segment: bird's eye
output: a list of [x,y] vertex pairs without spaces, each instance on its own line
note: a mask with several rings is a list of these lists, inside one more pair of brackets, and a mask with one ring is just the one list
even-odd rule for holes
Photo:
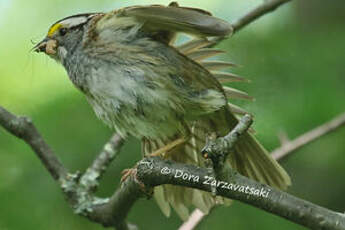
[[64,36],[67,32],[67,28],[62,28],[59,30],[59,34],[62,36]]

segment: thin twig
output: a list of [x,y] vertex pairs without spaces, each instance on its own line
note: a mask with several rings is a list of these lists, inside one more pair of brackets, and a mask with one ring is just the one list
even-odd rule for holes
[[292,0],[266,0],[260,5],[245,15],[234,22],[232,24],[235,33],[236,32],[237,32],[248,24],[252,22],[262,16],[267,14],[268,13],[273,11],[279,7],[280,6]]
[[206,153],[210,156],[207,156],[212,158],[211,153],[215,157],[224,155],[224,160],[226,159],[230,151],[238,140],[241,135],[246,132],[251,125],[253,121],[251,115],[247,114],[241,118],[241,119],[236,126],[236,127],[231,130],[226,136],[215,139],[217,140],[212,140],[208,141],[202,151],[204,153]]
[[101,178],[112,161],[117,157],[120,152],[120,150],[124,143],[124,139],[118,134],[114,134],[110,139],[104,146],[102,150],[99,154],[95,159],[92,164],[86,171],[80,180],[80,183],[85,186],[87,190],[91,190],[95,191],[99,185],[98,182]]
[[[232,23],[233,30],[233,34],[235,34],[239,31],[244,27],[262,16],[267,14],[268,13],[273,11],[279,7],[280,6],[292,0],[264,0],[264,2],[249,12]],[[226,35],[225,37],[219,37],[212,39],[213,42],[211,46],[213,46],[226,39],[227,39]]]
[[200,222],[206,215],[201,210],[197,209],[195,209],[189,217],[187,221],[186,221],[180,226],[178,230],[189,230],[193,229],[198,226]]
[[274,159],[278,159],[281,160],[285,157],[291,153],[323,136],[335,130],[340,127],[341,127],[345,125],[345,113],[343,113],[330,121],[304,134],[291,141],[287,141],[280,147],[272,151],[272,155]]
[[229,165],[225,164],[226,160],[227,159],[231,149],[233,148],[240,137],[243,134],[248,130],[253,122],[252,116],[246,113],[240,120],[237,124],[226,136],[217,138],[213,140],[208,140],[205,146],[202,150],[204,157],[211,159],[212,163],[213,173],[217,179],[226,179],[229,174]]

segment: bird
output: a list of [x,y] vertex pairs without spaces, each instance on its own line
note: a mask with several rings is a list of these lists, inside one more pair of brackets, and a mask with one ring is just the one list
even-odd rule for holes
[[[78,14],[66,17],[52,24],[45,38],[33,47],[33,51],[45,53],[63,66],[72,82],[85,96],[98,118],[125,138],[132,135],[141,141],[143,156],[157,156],[174,161],[205,167],[205,160],[201,153],[207,137],[212,134],[218,137],[224,136],[236,126],[239,117],[247,112],[227,100],[235,98],[252,99],[247,93],[222,85],[221,82],[247,81],[244,78],[222,70],[236,65],[234,63],[207,59],[224,52],[213,47],[215,38],[230,37],[233,31],[231,24],[202,9],[180,6],[175,1],[166,6],[158,5],[130,6],[108,12]],[[249,130],[239,138],[225,162],[243,175],[280,189],[286,189],[291,183],[289,175],[269,154]],[[163,213],[169,217],[172,207],[183,220],[188,219],[190,208],[194,206],[206,214],[216,204],[228,204],[227,200],[199,190],[171,185],[162,185],[154,188],[154,196]],[[182,33],[192,38],[180,44],[177,38]]]

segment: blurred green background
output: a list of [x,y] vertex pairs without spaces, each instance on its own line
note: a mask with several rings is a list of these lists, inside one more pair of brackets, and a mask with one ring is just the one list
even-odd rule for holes
[[[256,98],[255,102],[237,102],[255,115],[255,127],[258,137],[270,151],[279,145],[277,132],[285,131],[291,139],[331,119],[345,110],[345,4],[343,0],[325,2],[321,0],[307,1],[293,1],[248,26],[233,37],[221,43],[220,47],[229,51],[224,57],[243,66],[232,71],[253,80],[251,84],[238,83],[233,85],[248,92]],[[0,105],[16,113],[30,116],[45,138],[69,169],[83,171],[90,163],[112,132],[97,119],[81,94],[72,86],[63,68],[47,57],[29,52],[33,42],[37,42],[44,37],[49,26],[58,19],[81,12],[107,11],[124,6],[136,4],[168,4],[170,1],[134,1],[100,0],[96,1],[54,0],[0,0]],[[79,229],[98,230],[102,227],[72,213],[64,199],[57,184],[53,181],[29,147],[0,128],[0,230],[34,229],[41,230]],[[345,127],[301,149],[281,163],[292,177],[293,185],[288,192],[307,200],[334,210],[344,212],[345,208],[345,166]],[[305,229],[295,224],[247,205],[235,201],[234,206],[218,208],[200,225],[199,229],[278,229]],[[137,224],[142,229],[177,229],[181,222],[175,214],[167,220],[152,200],[139,200],[130,213],[128,220]],[[204,8],[231,22],[261,2],[257,0],[225,0],[199,1],[186,0],[179,1],[180,5]],[[140,158],[139,142],[131,139],[123,149],[122,153],[102,180],[99,195],[108,197],[119,184],[120,171],[131,166]]]

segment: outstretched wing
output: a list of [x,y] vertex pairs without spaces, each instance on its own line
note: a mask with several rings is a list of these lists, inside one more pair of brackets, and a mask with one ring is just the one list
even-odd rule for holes
[[139,21],[144,23],[144,28],[153,31],[167,31],[182,32],[202,36],[224,36],[229,35],[232,31],[232,27],[228,22],[212,16],[209,12],[195,8],[181,7],[176,4],[178,3],[174,3],[167,6],[158,5],[144,6],[137,6],[125,8],[120,11],[119,15],[136,18]]
[[113,11],[96,20],[95,27],[96,33],[101,33],[107,31],[106,33],[110,33],[122,28],[136,27],[148,32],[157,40],[163,41],[168,44],[173,41],[176,33],[180,32],[200,37],[213,37],[226,36],[232,34],[232,26],[227,22],[221,19],[212,16],[209,12],[196,8],[180,7],[177,3],[173,2],[168,6],[159,5],[141,6],[132,6]]

